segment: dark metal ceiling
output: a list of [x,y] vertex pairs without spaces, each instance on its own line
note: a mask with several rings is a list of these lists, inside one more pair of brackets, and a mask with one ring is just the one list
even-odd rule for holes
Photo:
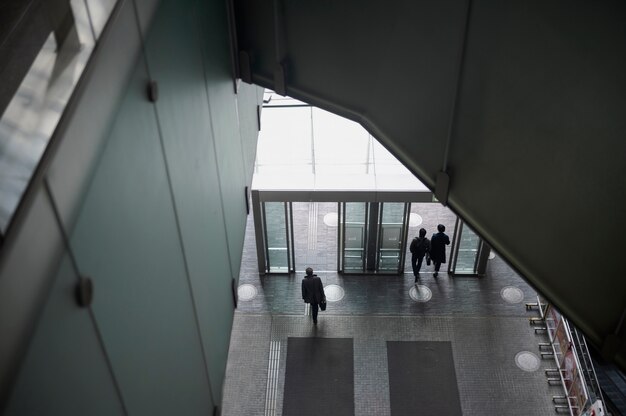
[[583,330],[593,344],[626,369],[626,289],[623,253],[626,248],[626,91],[626,3],[619,1],[563,1],[540,2],[488,0],[405,1],[233,0],[236,67],[244,79],[358,121],[498,251],[520,273]]

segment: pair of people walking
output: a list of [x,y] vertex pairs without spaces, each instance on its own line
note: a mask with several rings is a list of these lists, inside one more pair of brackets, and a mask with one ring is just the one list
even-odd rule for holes
[[444,233],[445,229],[445,225],[439,224],[437,227],[438,232],[434,234],[430,241],[426,236],[426,230],[422,227],[419,232],[419,237],[414,238],[410,245],[410,251],[412,255],[411,261],[416,284],[417,283],[424,256],[427,260],[427,266],[432,260],[434,267],[434,272],[433,276],[436,278],[440,269],[441,264],[446,262],[445,246],[450,244],[449,237]]

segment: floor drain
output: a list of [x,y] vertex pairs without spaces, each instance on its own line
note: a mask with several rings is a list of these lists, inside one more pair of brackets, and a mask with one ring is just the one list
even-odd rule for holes
[[531,352],[527,351],[523,351],[516,354],[515,359],[516,365],[521,369],[528,372],[532,372],[538,370],[540,366],[540,361],[539,357],[535,354]]
[[238,287],[238,299],[241,301],[249,301],[255,298],[257,294],[257,290],[256,289],[253,285],[249,284],[243,284]]
[[338,214],[335,212],[325,214],[323,220],[324,224],[330,227],[337,227],[338,225]]
[[345,296],[345,292],[343,288],[337,285],[333,284],[324,287],[324,291],[326,296],[326,300],[329,302],[335,302],[340,300]]
[[432,292],[427,286],[423,285],[412,286],[409,292],[410,297],[417,302],[428,302],[432,297]]
[[524,299],[524,294],[522,290],[516,287],[511,286],[501,289],[501,296],[506,302],[511,303],[521,303]]
[[416,227],[422,224],[423,220],[421,216],[418,214],[414,213],[410,213],[409,222],[409,226],[412,227]]

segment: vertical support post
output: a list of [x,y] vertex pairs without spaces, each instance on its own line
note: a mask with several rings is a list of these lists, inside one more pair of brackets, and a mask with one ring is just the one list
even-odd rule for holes
[[344,203],[338,202],[337,209],[338,207],[338,225],[337,230],[338,228],[337,235],[337,271],[342,273],[343,267],[342,261],[343,247],[343,228],[345,223],[345,219],[343,216],[343,210],[342,208]]
[[264,219],[262,213],[260,194],[259,190],[252,190],[251,194],[252,198],[252,206],[256,245],[257,251],[257,259],[259,274],[265,274],[268,272],[266,258],[266,243],[264,225]]
[[456,263],[458,255],[458,250],[460,243],[460,238],[462,234],[463,222],[458,216],[455,222],[455,229],[453,235],[449,261],[448,262],[448,273],[454,275],[456,268]]
[[290,220],[289,209],[289,203],[285,202],[282,202],[285,216],[285,234],[286,232],[285,238],[287,254],[287,272],[290,273],[293,267],[291,253],[290,254],[291,242]]
[[408,230],[409,226],[411,203],[405,203],[405,207],[403,219],[403,223],[401,237],[400,251],[399,266],[398,273],[400,274],[404,273],[405,265],[406,251],[406,247],[408,236]]
[[478,276],[484,276],[486,272],[486,269],[490,252],[491,252],[491,248],[488,243],[487,243],[481,238],[479,243],[479,247],[477,256],[477,260],[476,264],[475,271]]
[[293,214],[293,205],[292,201],[284,202],[287,206],[289,214],[288,223],[287,225],[289,230],[289,234],[288,251],[289,261],[290,265],[289,272],[295,272],[296,267],[295,266],[295,256],[294,237]]
[[365,247],[366,251],[365,255],[366,261],[366,271],[376,271],[378,268],[378,238],[380,223],[380,215],[382,212],[381,207],[381,203],[375,202],[368,202],[367,205],[368,206],[369,216],[366,221],[366,238]]

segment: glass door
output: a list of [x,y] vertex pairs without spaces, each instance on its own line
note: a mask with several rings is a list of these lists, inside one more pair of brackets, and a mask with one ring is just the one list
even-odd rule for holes
[[339,237],[339,265],[338,270],[347,273],[402,273],[404,269],[404,253],[408,229],[409,203],[351,202],[339,203],[340,218]]
[[294,271],[293,244],[293,231],[291,213],[291,203],[283,202],[263,202],[263,214],[266,244],[266,268],[269,273],[289,273]]
[[341,240],[342,245],[341,266],[343,271],[348,273],[361,272],[365,271],[365,263],[367,231],[367,204],[363,202],[347,202],[342,204],[342,216],[341,233],[343,237]]
[[485,268],[483,265],[489,253],[489,248],[475,232],[471,228],[458,218],[457,219],[452,244],[449,267],[448,271],[454,275],[469,275],[474,276],[484,274]]
[[403,270],[406,235],[408,227],[408,220],[409,204],[405,203],[381,203],[378,231],[379,238],[378,241],[377,266],[376,270],[385,273],[401,273]]

